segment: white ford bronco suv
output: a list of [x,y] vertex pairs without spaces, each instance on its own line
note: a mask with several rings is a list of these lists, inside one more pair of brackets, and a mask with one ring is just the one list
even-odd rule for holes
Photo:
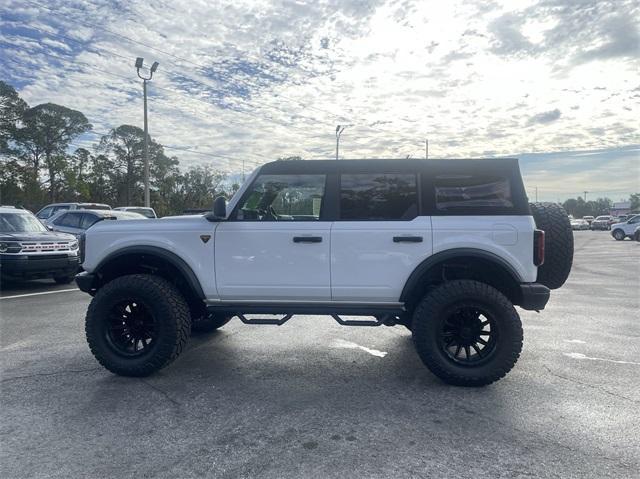
[[480,387],[502,378],[515,364],[521,351],[523,331],[515,305],[527,310],[543,310],[549,298],[550,289],[561,287],[570,273],[573,255],[573,236],[566,212],[556,204],[529,204],[516,159],[484,159],[480,160],[406,160],[276,161],[257,168],[226,206],[224,198],[217,198],[210,214],[124,222],[104,222],[89,229],[79,243],[84,271],[76,279],[80,289],[94,296],[86,315],[86,335],[91,351],[102,365],[114,373],[129,376],[145,376],[171,363],[182,351],[192,331],[212,331],[236,316],[246,324],[282,324],[296,314],[331,315],[342,325],[389,326],[400,324],[411,330],[419,357],[434,374],[449,384]]

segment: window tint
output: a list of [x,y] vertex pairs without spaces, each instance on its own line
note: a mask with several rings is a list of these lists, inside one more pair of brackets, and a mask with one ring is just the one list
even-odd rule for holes
[[87,229],[97,222],[100,218],[96,215],[92,214],[82,214],[82,219],[80,224],[82,229]]
[[80,227],[80,220],[81,215],[73,213],[66,213],[56,220],[55,224],[59,226],[78,228]]
[[510,180],[503,176],[440,175],[435,177],[436,210],[445,210],[468,209],[472,211],[477,209],[489,207],[494,208],[513,208]]
[[254,183],[249,194],[240,206],[237,215],[237,220],[266,221],[294,221],[319,220],[324,195],[326,175],[260,175]]
[[340,220],[410,220],[416,217],[418,213],[417,203],[418,199],[416,174],[343,174],[340,178]]
[[38,213],[37,217],[41,219],[47,219],[51,216],[53,208],[51,207],[47,207]]

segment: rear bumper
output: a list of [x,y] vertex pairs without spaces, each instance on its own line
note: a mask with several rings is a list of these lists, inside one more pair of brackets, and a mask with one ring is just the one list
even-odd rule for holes
[[73,256],[55,257],[51,258],[46,255],[0,255],[0,273],[4,276],[23,278],[34,278],[54,276],[71,276],[78,272],[79,266],[79,260],[77,255]]
[[519,285],[520,291],[520,299],[518,304],[522,309],[539,311],[544,309],[550,297],[550,289],[543,285],[538,283],[524,283]]

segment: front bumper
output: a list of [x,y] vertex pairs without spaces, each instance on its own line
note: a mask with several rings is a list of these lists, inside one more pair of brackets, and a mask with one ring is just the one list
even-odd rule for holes
[[519,285],[519,302],[517,303],[522,309],[539,311],[544,309],[550,297],[550,289],[543,285],[538,283],[524,283]]
[[76,283],[81,291],[94,295],[97,289],[97,276],[93,274],[86,272],[82,272],[77,274],[75,278]]
[[79,259],[77,255],[57,255],[11,254],[2,254],[0,257],[0,273],[3,276],[28,279],[35,278],[62,276],[71,276],[78,272],[79,266]]

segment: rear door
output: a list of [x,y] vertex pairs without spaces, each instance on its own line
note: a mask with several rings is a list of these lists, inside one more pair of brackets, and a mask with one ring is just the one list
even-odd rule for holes
[[350,168],[350,171],[340,171],[338,175],[338,216],[331,230],[331,269],[332,299],[336,301],[398,302],[404,284],[415,267],[432,253],[430,217],[421,215],[420,188],[420,176],[417,170],[407,169],[396,171],[388,168],[375,171]]
[[241,301],[330,301],[330,269],[329,262],[331,221],[324,221],[323,212],[327,174],[259,174],[228,219],[217,226],[215,233],[215,269],[218,292],[221,299]]

